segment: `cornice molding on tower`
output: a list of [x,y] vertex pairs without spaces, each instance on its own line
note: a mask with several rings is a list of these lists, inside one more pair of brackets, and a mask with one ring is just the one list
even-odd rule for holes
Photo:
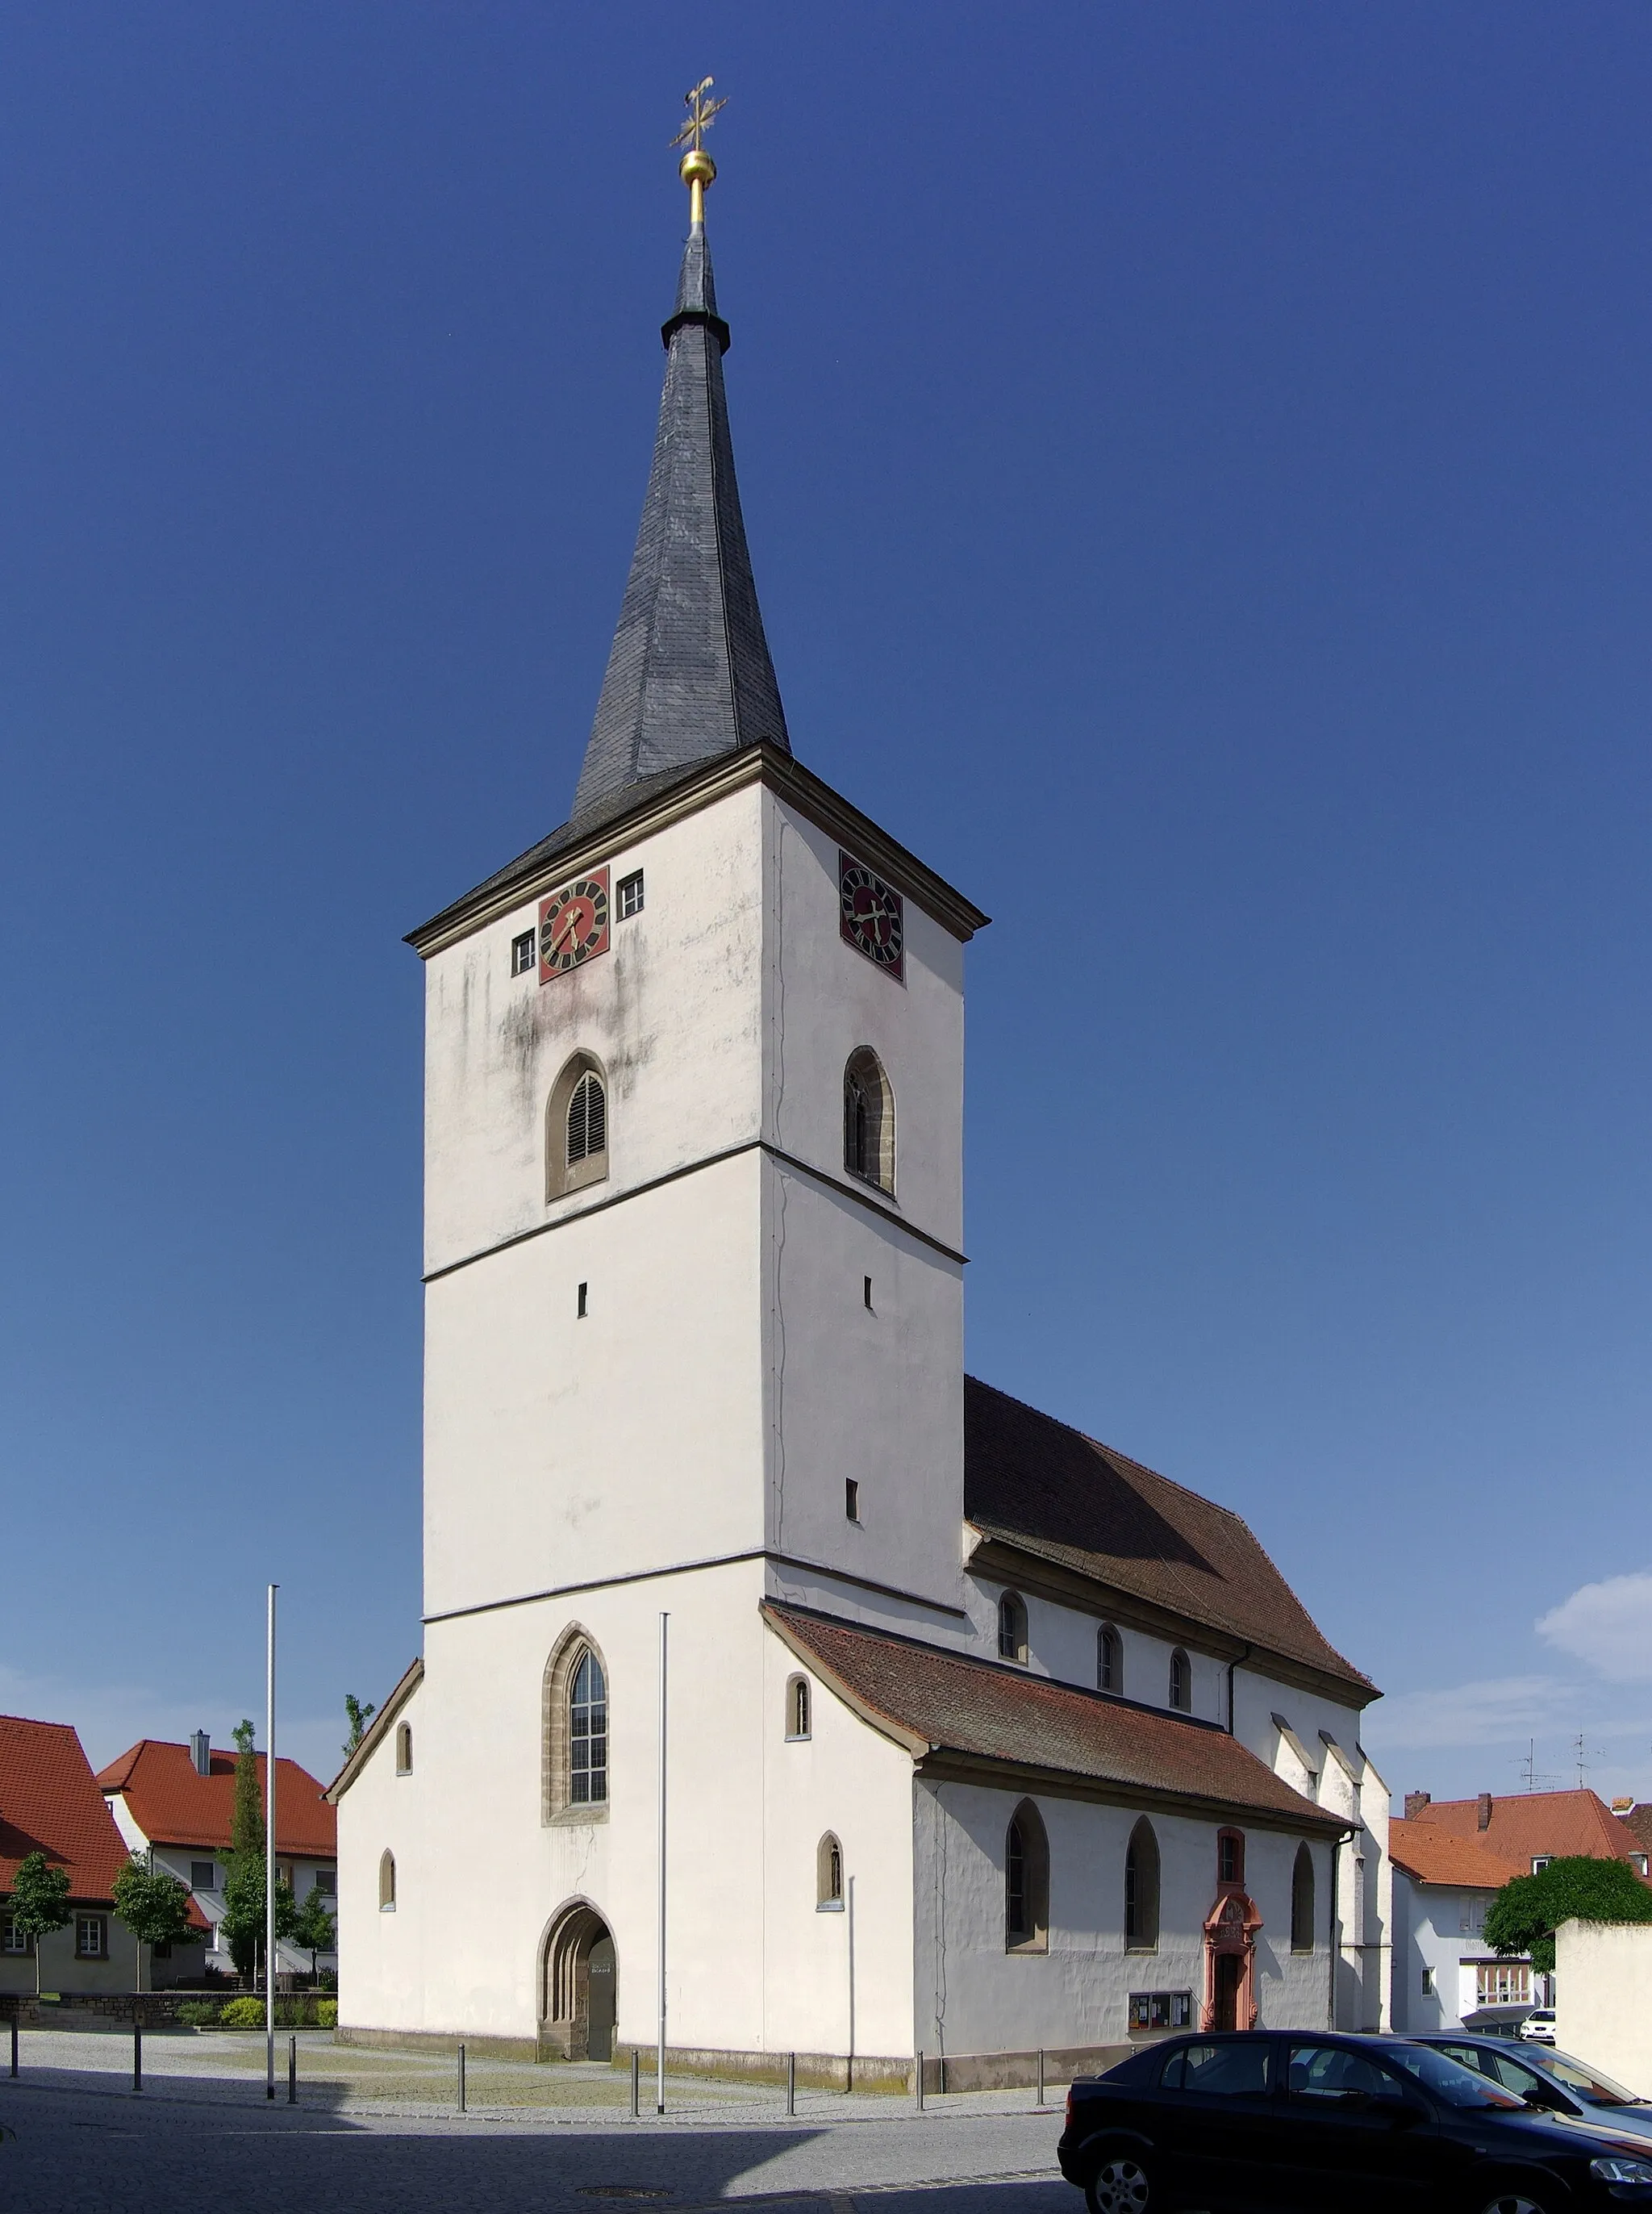
[[715,758],[635,805],[583,829],[571,823],[497,875],[407,934],[405,940],[425,960],[556,888],[567,878],[600,865],[623,847],[637,843],[755,783],[770,789],[863,860],[962,943],[991,919],[795,757],[765,743]]

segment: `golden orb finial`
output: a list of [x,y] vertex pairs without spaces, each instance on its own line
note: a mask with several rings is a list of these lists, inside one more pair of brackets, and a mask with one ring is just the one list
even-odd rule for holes
[[716,164],[702,144],[703,134],[726,103],[726,100],[709,98],[714,79],[708,76],[683,96],[689,118],[670,144],[686,148],[680,163],[680,177],[689,188],[691,225],[701,225],[704,221],[704,192],[716,178]]

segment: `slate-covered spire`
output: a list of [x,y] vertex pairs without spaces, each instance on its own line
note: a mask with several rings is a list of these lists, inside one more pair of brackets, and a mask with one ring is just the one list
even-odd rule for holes
[[605,810],[643,780],[764,741],[790,751],[783,713],[756,596],[735,474],[722,367],[729,330],[718,314],[704,220],[704,190],[716,173],[696,132],[680,169],[691,193],[691,220],[674,312],[661,329],[668,358],[652,468],[619,619],[574,803],[573,820]]

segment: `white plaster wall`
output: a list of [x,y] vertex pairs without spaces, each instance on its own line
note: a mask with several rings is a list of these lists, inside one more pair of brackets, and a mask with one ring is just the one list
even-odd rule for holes
[[[137,1943],[129,1930],[107,1908],[98,1908],[107,1919],[109,1957],[103,1960],[82,1960],[76,1956],[74,1922],[40,1941],[40,1986],[44,1992],[131,1992],[136,1988]],[[0,1956],[0,1994],[34,1993],[36,1986],[36,1963],[33,1954]]]
[[[1122,1682],[1115,1687],[1125,1698],[1169,1711],[1170,1661],[1179,1641],[1123,1625],[1112,1614],[1069,1606],[1027,1592],[1003,1581],[972,1575],[967,1579],[966,1601],[970,1618],[968,1646],[984,1658],[997,1660],[998,1605],[1004,1591],[1014,1588],[1022,1599],[1027,1614],[1027,1671],[1093,1691],[1097,1688],[1097,1635],[1103,1624],[1111,1623],[1120,1638],[1123,1652]],[[1180,1642],[1192,1665],[1192,1703],[1187,1710],[1197,1719],[1225,1722],[1226,1666],[1190,1641]]]
[[[1021,1795],[972,1784],[920,1783],[915,1808],[918,1930],[915,2014],[924,2050],[956,2055],[1125,2041],[1129,1998],[1131,1991],[1192,1991],[1195,2027],[1204,1999],[1203,1923],[1216,1900],[1216,1825],[1176,1815],[1152,1815],[1161,1856],[1161,1936],[1155,1951],[1125,1951],[1124,1932],[1125,1854],[1141,1810],[1033,1793],[1050,1845],[1050,1939],[1047,1954],[1009,1954],[1003,1945],[1005,1830]],[[1264,1919],[1257,1942],[1256,1989],[1259,2022],[1265,2027],[1324,2027],[1329,1997],[1329,1954],[1322,1935],[1312,1954],[1290,1951],[1290,1895],[1297,1838],[1246,1827],[1246,1885]],[[1320,1898],[1329,1874],[1326,1848],[1313,1843]]]
[[1557,2047],[1601,2070],[1643,2099],[1652,2098],[1652,1925],[1586,1923],[1571,1919],[1557,1931],[1555,1992]]
[[[428,1614],[762,1546],[764,1538],[762,1330],[761,1156],[748,1152],[490,1257],[432,1283],[426,1291],[425,1606]],[[588,1284],[587,1317],[577,1316],[577,1286]]]
[[[836,1827],[857,1881],[861,2050],[910,2051],[911,1936],[900,1866],[910,1840],[910,1760],[822,1698],[820,1741],[798,1761],[783,1744],[783,1682],[791,1667],[759,1616],[762,1564],[748,1563],[631,1583],[428,1626],[425,1679],[402,1716],[414,1723],[415,1771],[396,1777],[392,1731],[340,1801],[340,2019],[345,2025],[528,2038],[537,2033],[539,1971],[546,1935],[563,1906],[582,1898],[605,1917],[616,1942],[619,2039],[649,2045],[655,2036],[658,1612],[671,1612],[668,1983],[671,2043],[728,2050],[843,2049],[846,1982],[833,1960],[843,1933],[814,1917],[814,1846],[823,1829]],[[540,1694],[546,1662],[572,1624],[587,1630],[601,1651],[609,1678],[611,1771],[607,1820],[546,1825],[541,1819]],[[387,1845],[398,1859],[398,1904],[393,1916],[377,1910],[378,1858]]]
[[[1396,2032],[1413,2034],[1460,2027],[1463,2015],[1477,2003],[1476,1961],[1489,1957],[1483,1938],[1484,1911],[1494,1893],[1420,1883],[1401,1868],[1393,1866],[1391,2024]],[[1424,1968],[1433,1971],[1434,1992],[1426,1995],[1422,1988]]]

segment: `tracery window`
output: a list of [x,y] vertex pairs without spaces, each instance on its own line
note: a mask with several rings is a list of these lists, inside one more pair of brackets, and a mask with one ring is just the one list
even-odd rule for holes
[[845,1068],[844,1083],[844,1164],[847,1172],[893,1195],[895,1186],[895,1106],[893,1092],[878,1055],[869,1047],[862,1047],[850,1056]]
[[575,1669],[570,1700],[570,1795],[572,1805],[580,1806],[605,1802],[607,1796],[607,1699],[603,1671],[593,1651],[584,1650]]
[[557,1824],[607,1820],[609,1792],[610,1740],[609,1691],[604,1660],[591,1635],[576,1622],[567,1628],[546,1663],[542,1685],[542,1820]]

